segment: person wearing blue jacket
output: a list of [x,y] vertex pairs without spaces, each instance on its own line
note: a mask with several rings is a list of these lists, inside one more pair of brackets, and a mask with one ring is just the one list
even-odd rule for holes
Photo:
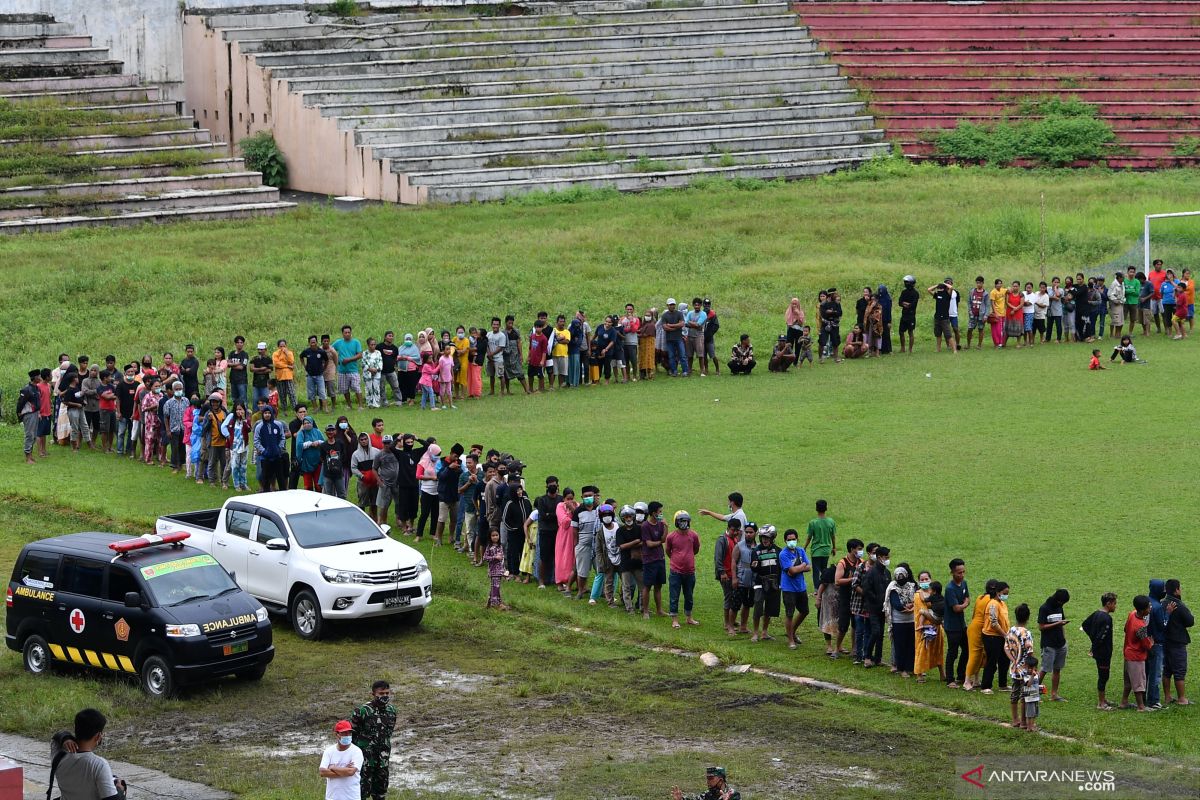
[[255,426],[253,432],[254,454],[259,467],[261,488],[265,492],[286,489],[289,472],[289,462],[286,444],[288,433],[287,427],[276,419],[274,407],[267,405],[262,412],[262,418]]
[[1163,666],[1164,644],[1166,639],[1167,613],[1162,601],[1166,593],[1164,579],[1150,579],[1149,584],[1150,612],[1147,623],[1154,641],[1153,647],[1147,657],[1146,670],[1147,689],[1146,704],[1150,708],[1161,709],[1161,685]]

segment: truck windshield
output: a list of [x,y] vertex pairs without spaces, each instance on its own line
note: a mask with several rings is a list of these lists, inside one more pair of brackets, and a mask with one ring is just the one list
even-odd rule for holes
[[375,540],[385,537],[379,527],[357,508],[340,507],[288,515],[288,522],[299,546],[306,548],[315,548]]
[[190,601],[208,599],[238,588],[227,573],[211,555],[196,555],[144,567],[139,571],[155,603],[161,607],[177,605]]

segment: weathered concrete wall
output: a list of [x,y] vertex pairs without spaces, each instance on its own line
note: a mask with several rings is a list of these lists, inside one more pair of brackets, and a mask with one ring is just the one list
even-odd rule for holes
[[182,99],[184,91],[183,16],[185,7],[198,6],[206,9],[243,8],[249,6],[285,6],[325,5],[329,2],[311,3],[306,0],[204,0],[184,3],[179,0],[3,0],[0,4],[0,13],[44,13],[75,27],[77,32],[91,34],[95,46],[109,46],[113,57],[124,61],[126,71],[138,73],[146,83],[160,85],[171,99]]
[[318,109],[304,106],[299,95],[288,93],[286,82],[271,77],[268,71],[258,67],[251,55],[242,54],[236,42],[226,42],[218,29],[211,28],[209,17],[188,14],[183,17],[184,67],[187,77],[184,112],[193,114],[201,126],[209,129],[214,140],[229,143],[233,154],[239,140],[264,129],[272,132],[288,164],[289,188],[323,194],[352,195],[393,202],[401,200],[398,176],[390,171],[390,159],[373,159],[370,149],[355,146],[353,133],[339,130],[335,119],[320,116]]

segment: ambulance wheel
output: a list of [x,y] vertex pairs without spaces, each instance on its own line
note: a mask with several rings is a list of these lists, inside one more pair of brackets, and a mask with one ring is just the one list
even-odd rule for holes
[[32,675],[43,675],[49,673],[52,667],[52,659],[49,647],[45,639],[39,635],[34,634],[28,637],[25,642],[22,651],[24,668]]
[[147,695],[154,698],[167,698],[173,696],[176,690],[176,683],[170,666],[161,656],[151,655],[143,662],[140,672],[140,682],[143,692]]

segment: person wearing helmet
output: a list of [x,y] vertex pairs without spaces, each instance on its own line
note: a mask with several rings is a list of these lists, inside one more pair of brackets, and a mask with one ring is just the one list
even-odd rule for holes
[[699,624],[693,617],[693,599],[695,583],[695,557],[700,547],[699,537],[691,527],[691,516],[683,509],[675,513],[673,520],[673,530],[667,535],[664,545],[664,551],[669,563],[669,612],[672,622],[672,628],[677,629],[681,627],[678,620],[679,606],[679,598],[681,591],[684,598],[684,611],[687,624],[694,625]]
[[916,288],[916,278],[910,274],[903,277],[904,288],[899,295],[898,302],[901,309],[901,315],[898,329],[901,353],[906,352],[905,336],[907,333],[907,352],[911,353],[913,349],[913,339],[916,323],[917,306],[920,300],[920,294]]
[[640,606],[643,572],[641,557],[641,523],[645,518],[647,506],[644,502],[637,502],[632,507],[626,506],[621,509],[616,539],[620,560],[618,566],[621,583],[621,598],[627,613],[633,614],[636,606]]
[[641,526],[643,577],[641,601],[644,620],[650,618],[649,605],[651,592],[653,596],[656,616],[663,616],[661,597],[662,585],[666,582],[665,557],[663,547],[666,535],[666,527],[663,521],[663,504],[657,501],[648,504],[648,518]]
[[752,641],[770,641],[774,638],[768,634],[770,620],[778,617],[780,612],[780,549],[774,544],[776,530],[773,525],[764,525],[759,534],[759,544],[752,549],[751,568],[753,572],[754,594],[754,609]]

